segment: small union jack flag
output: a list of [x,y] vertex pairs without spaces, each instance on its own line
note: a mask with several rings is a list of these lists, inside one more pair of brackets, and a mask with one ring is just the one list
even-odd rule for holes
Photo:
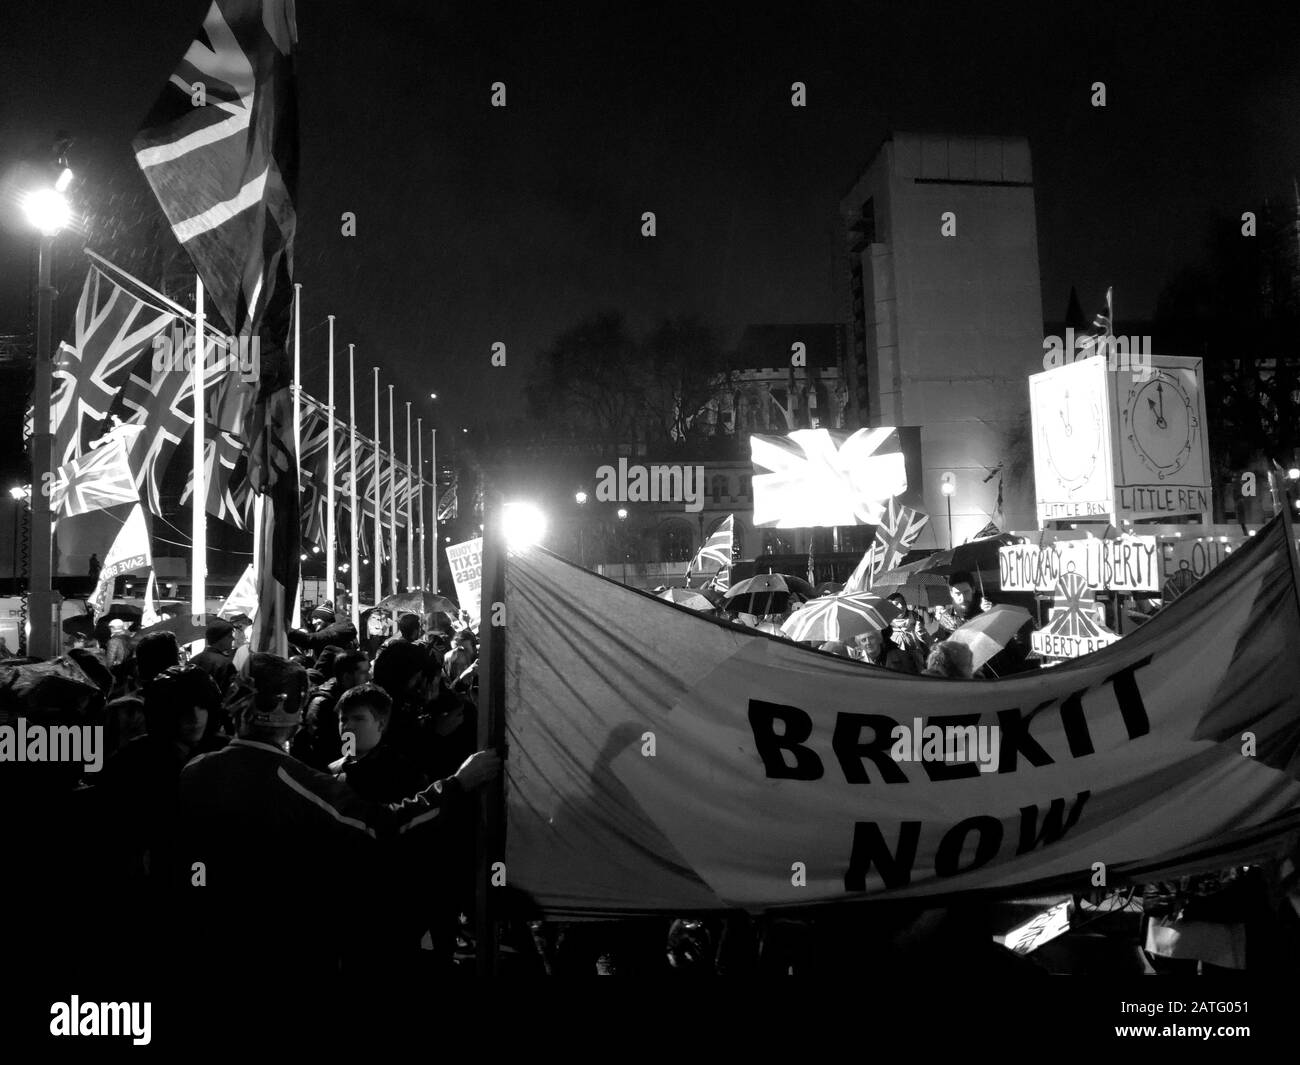
[[[734,515],[728,515],[706,541],[688,566],[686,578],[688,586],[693,573],[714,571],[711,580],[714,586],[724,591],[729,585],[729,571],[731,563],[734,534]],[[723,583],[718,583],[719,576],[723,578]]]
[[69,517],[128,503],[139,503],[139,496],[127,457],[127,438],[139,430],[134,427],[122,427],[91,448],[89,453],[60,466],[51,488],[50,505],[54,514],[61,517]]
[[875,534],[875,541],[871,549],[870,584],[882,573],[897,566],[907,554],[929,520],[928,516],[899,503],[896,499],[891,499]]
[[1060,576],[1054,596],[1053,613],[1047,629],[1053,635],[1081,638],[1099,638],[1112,634],[1095,618],[1093,597],[1084,576],[1076,572],[1067,572]]

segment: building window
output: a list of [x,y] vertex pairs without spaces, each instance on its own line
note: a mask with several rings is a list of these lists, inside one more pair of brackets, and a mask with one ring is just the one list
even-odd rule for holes
[[660,560],[664,562],[689,562],[693,556],[693,537],[690,525],[682,519],[675,519],[661,524],[659,531]]
[[728,494],[729,489],[728,478],[722,475],[716,475],[712,478],[711,485],[711,496],[714,503],[721,502]]

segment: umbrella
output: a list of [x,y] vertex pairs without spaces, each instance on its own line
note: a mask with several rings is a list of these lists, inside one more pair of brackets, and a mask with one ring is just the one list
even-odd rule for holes
[[822,597],[809,602],[790,616],[782,627],[785,634],[796,642],[815,641],[819,643],[829,641],[849,642],[857,635],[872,629],[879,631],[889,629],[891,621],[901,613],[895,605],[875,594],[863,592]]
[[921,568],[929,559],[923,559],[885,572],[874,580],[872,589],[889,594],[900,592],[910,603],[933,606],[946,604],[951,600],[947,589],[947,576]]
[[385,597],[377,604],[378,608],[398,613],[409,613],[424,614],[441,612],[456,616],[457,607],[448,598],[426,591],[410,591]]
[[656,597],[665,601],[674,603],[697,611],[705,612],[714,611],[717,594],[698,589],[671,587],[666,589]]
[[140,631],[134,636],[137,641],[144,636],[155,633],[170,632],[176,636],[179,645],[186,645],[206,638],[206,626],[219,618],[216,614],[208,614],[200,615],[198,624],[188,613],[170,618]]
[[62,623],[62,631],[68,635],[81,635],[89,637],[95,632],[96,624],[94,618],[89,614],[83,614],[65,619]]
[[970,571],[973,576],[976,571],[999,572],[999,548],[1017,543],[1016,538],[1005,532],[993,536],[977,539],[950,549],[936,552],[920,562],[921,570],[948,575],[960,571]]
[[1019,631],[1033,620],[1029,611],[1023,607],[1007,604],[996,604],[988,610],[963,624],[947,638],[965,645],[972,651],[972,669],[977,670],[1004,648]]
[[141,620],[143,611],[141,607],[129,604],[119,603],[114,603],[107,609],[105,613],[96,618],[97,623],[104,623],[116,619],[126,620],[134,625]]
[[813,589],[806,580],[782,574],[760,574],[733,585],[724,595],[729,610],[760,615],[782,613],[788,608],[793,597],[813,599]]
[[818,584],[814,589],[814,597],[821,597],[830,594],[838,594],[844,592],[844,584],[839,582],[826,581]]

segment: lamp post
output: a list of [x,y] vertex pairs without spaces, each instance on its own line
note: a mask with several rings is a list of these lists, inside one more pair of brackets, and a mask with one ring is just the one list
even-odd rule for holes
[[951,501],[955,490],[955,476],[949,472],[944,474],[941,483],[941,490],[947,501],[947,512],[949,539],[949,549],[954,547],[953,537]]
[[[580,512],[578,524],[579,544],[579,561],[582,568],[587,568],[585,557],[585,512]],[[586,491],[580,490],[575,493],[575,502],[583,509],[589,497]]]
[[53,531],[47,474],[52,473],[51,398],[52,376],[51,332],[54,291],[51,279],[51,264],[54,238],[71,220],[70,208],[63,192],[71,175],[65,168],[57,187],[38,190],[25,197],[23,208],[29,222],[39,233],[37,307],[37,337],[33,402],[31,563],[28,590],[30,636],[28,642],[28,655],[50,659],[56,648],[53,613],[52,566]]

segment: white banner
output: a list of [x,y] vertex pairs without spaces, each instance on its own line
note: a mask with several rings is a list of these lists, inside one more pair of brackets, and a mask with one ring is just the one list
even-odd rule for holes
[[149,538],[142,508],[136,503],[120,530],[103,562],[97,585],[89,603],[96,616],[102,615],[107,609],[111,600],[114,580],[120,575],[151,567],[152,561]]
[[1155,537],[1127,536],[1117,539],[1064,540],[1040,547],[1030,544],[1013,545],[999,549],[1000,581],[1002,591],[1053,591],[1064,573],[1076,572],[1083,576],[1088,588],[1099,591],[1157,592],[1162,580],[1162,560]]
[[447,547],[446,552],[461,609],[469,613],[471,626],[477,627],[479,621],[482,572],[482,537],[464,543]]

